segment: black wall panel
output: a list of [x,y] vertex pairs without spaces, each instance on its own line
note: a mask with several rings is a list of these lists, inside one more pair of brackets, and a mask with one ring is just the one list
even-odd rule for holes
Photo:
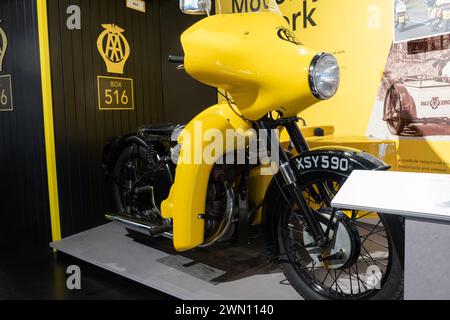
[[178,71],[175,65],[166,61],[169,54],[179,55],[183,54],[180,38],[182,32],[204,16],[185,15],[179,10],[179,0],[165,0],[159,2],[160,8],[161,34],[162,68],[162,73],[164,104],[164,117],[166,121],[173,122],[188,122],[196,115],[213,104],[217,103],[217,95],[216,90],[200,83],[193,79],[183,71]]
[[33,244],[47,246],[51,239],[44,138],[38,35],[36,9],[35,0],[0,0],[0,27],[7,33],[8,45],[4,62],[4,68],[0,75],[11,74],[12,78],[14,112],[0,112],[0,246],[15,246]]
[[[133,131],[138,126],[163,120],[160,62],[160,46],[157,9],[157,1],[147,1],[147,14],[125,8],[125,0],[48,0],[51,63],[53,88],[55,133],[62,233],[67,236],[100,224],[104,222],[103,215],[113,209],[109,185],[106,181],[101,166],[102,149],[107,139]],[[131,55],[125,67],[125,74],[117,76],[134,79],[135,111],[99,111],[97,97],[97,75],[116,76],[107,73],[106,67],[97,49],[97,39],[103,30],[101,24],[115,24],[126,30],[124,34],[131,47]],[[67,15],[66,10],[69,5],[79,5],[82,13],[82,30],[69,30],[66,26]]]
[[[128,133],[145,124],[165,122],[187,122],[197,113],[217,101],[215,90],[202,85],[190,78],[182,71],[176,71],[176,66],[167,62],[169,53],[182,54],[179,37],[184,29],[200,18],[184,15],[180,12],[177,0],[163,1],[146,1],[147,12],[143,13],[126,8],[126,0],[48,0],[50,44],[58,182],[59,188],[61,223],[63,236],[67,236],[104,223],[104,214],[114,210],[109,183],[105,178],[101,165],[102,148],[108,138]],[[106,67],[97,49],[97,40],[103,29],[101,24],[115,24],[126,30],[124,34],[131,47],[131,55],[125,67],[125,75],[108,74]],[[97,79],[98,75],[134,78],[135,104],[135,111],[99,111],[97,93]],[[69,30],[66,26],[68,15],[66,11],[69,5],[80,5],[82,26],[81,30]]]

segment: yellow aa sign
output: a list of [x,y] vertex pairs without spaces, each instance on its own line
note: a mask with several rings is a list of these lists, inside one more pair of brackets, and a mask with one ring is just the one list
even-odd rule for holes
[[0,26],[0,72],[3,71],[3,62],[6,52],[8,44],[7,38],[6,34],[2,28]]
[[102,26],[105,30],[101,33],[97,41],[97,48],[107,67],[107,71],[111,73],[124,74],[124,67],[130,55],[130,47],[126,39],[123,34],[125,30],[113,24],[103,24]]

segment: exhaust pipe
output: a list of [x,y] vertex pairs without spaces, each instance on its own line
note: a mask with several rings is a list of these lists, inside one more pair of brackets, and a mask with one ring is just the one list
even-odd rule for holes
[[160,235],[167,234],[173,230],[170,224],[165,224],[157,226],[148,224],[133,218],[127,217],[120,215],[116,215],[106,214],[105,218],[126,228],[144,235],[155,237]]

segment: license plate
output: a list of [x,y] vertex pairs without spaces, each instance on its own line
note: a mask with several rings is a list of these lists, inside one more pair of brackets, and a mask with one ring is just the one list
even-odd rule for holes
[[349,159],[341,156],[336,155],[320,154],[315,155],[310,155],[298,158],[296,158],[296,166],[301,172],[305,171],[316,170],[325,170],[337,172],[348,173],[353,170],[352,164]]

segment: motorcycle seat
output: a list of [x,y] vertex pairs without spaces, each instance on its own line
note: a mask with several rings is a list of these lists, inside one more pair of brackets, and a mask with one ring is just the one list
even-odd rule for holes
[[160,135],[171,136],[174,131],[183,129],[185,125],[181,124],[168,123],[164,123],[162,124],[152,124],[143,126],[138,129],[138,131],[142,131],[145,133],[155,135]]

